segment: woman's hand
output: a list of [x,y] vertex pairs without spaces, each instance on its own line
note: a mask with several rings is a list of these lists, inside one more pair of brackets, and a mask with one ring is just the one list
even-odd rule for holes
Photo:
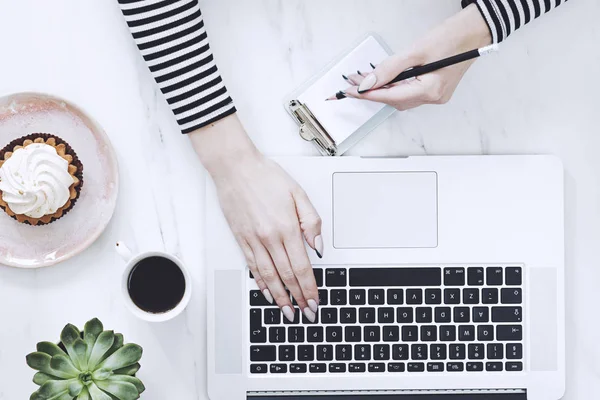
[[279,165],[260,154],[246,134],[237,117],[233,115],[191,134],[193,144],[202,161],[214,180],[224,214],[244,254],[248,265],[261,291],[269,302],[275,300],[288,320],[294,321],[294,308],[285,287],[289,290],[307,318],[314,322],[318,304],[318,291],[312,267],[305,249],[304,240],[321,256],[324,247],[321,236],[321,219],[303,190]]
[[[449,101],[463,76],[474,61],[468,61],[411,79],[388,86],[384,86],[406,69],[438,60],[470,50],[491,44],[491,36],[487,25],[481,14],[475,5],[470,5],[435,28],[413,46],[413,48],[404,54],[391,56],[376,67],[374,71],[367,75],[365,73],[348,75],[347,80],[353,85],[344,92],[350,97],[374,101],[390,105],[400,110],[404,110],[417,107],[424,104],[442,104]],[[359,90],[375,89],[359,94]]]

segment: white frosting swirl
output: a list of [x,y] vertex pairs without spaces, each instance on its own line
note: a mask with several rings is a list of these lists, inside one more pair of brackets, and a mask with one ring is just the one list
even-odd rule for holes
[[68,171],[68,162],[59,155],[54,147],[43,143],[35,143],[15,151],[8,160],[6,160],[0,169],[0,189],[3,199],[14,213],[35,218],[40,218],[46,215],[54,214],[58,209],[66,204],[70,196],[70,187],[75,181]]

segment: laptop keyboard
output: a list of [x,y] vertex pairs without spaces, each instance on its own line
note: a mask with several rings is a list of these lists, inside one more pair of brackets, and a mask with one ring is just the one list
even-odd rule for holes
[[294,322],[288,321],[277,307],[270,305],[258,290],[249,290],[250,374],[390,373],[481,372],[523,371],[523,270],[521,266],[495,266],[445,267],[433,266],[428,267],[382,267],[314,268],[320,299],[319,311],[315,323],[308,322],[296,305]]

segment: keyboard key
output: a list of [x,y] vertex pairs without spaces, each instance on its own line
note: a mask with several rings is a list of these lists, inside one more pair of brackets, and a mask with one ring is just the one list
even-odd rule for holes
[[348,371],[352,373],[353,372],[366,372],[366,364],[364,363],[350,363],[348,366]]
[[327,364],[323,363],[311,363],[309,366],[309,371],[312,373],[323,373],[327,372]]
[[261,290],[251,290],[250,293],[250,305],[253,306],[269,306],[271,305],[260,291]]
[[304,342],[304,327],[289,327],[288,330],[288,341],[291,343],[297,343]]
[[463,303],[466,304],[479,304],[479,289],[475,288],[465,288],[467,289],[463,289]]
[[390,346],[386,344],[380,344],[378,345],[374,345],[373,348],[373,356],[374,360],[389,360],[390,358]]
[[329,342],[341,342],[343,338],[342,335],[342,327],[340,326],[336,326],[332,327],[327,327],[326,330],[326,341]]
[[272,343],[281,343],[285,342],[286,338],[286,336],[285,331],[286,333],[285,327],[270,327],[269,330],[269,342]]
[[481,362],[467,362],[466,365],[466,370],[471,372],[478,371],[476,372],[483,371],[483,363]]
[[426,342],[438,341],[437,340],[437,327],[433,325],[425,325],[421,326],[421,341]]
[[440,340],[443,341],[456,341],[456,326],[452,325],[443,325],[439,327],[440,333]]
[[305,364],[290,364],[290,373],[306,373],[307,371],[307,365]]
[[287,373],[287,365],[285,364],[271,364],[270,367],[270,372],[274,374],[285,373]]
[[522,307],[492,307],[492,322],[522,322]]
[[279,346],[279,361],[295,361],[295,346],[291,345],[288,345],[284,346]]
[[371,346],[367,344],[356,344],[354,348],[354,359],[357,360],[370,360],[371,358]]
[[403,363],[399,363],[391,362],[393,363],[388,363],[388,372],[392,373],[395,372],[404,372],[405,370],[405,364]]
[[397,326],[384,326],[383,329],[383,335],[382,340],[385,342],[398,342],[400,339],[399,331],[399,327]]
[[441,285],[441,268],[437,267],[418,267],[410,268],[406,267],[396,268],[350,268],[350,287],[357,287],[435,287]]
[[484,282],[484,269],[481,267],[471,267],[467,269],[468,281],[468,285],[471,286],[483,286]]
[[252,327],[251,325],[250,330],[250,339],[251,343],[266,343],[267,339],[267,332],[266,328],[261,326],[259,327]]
[[300,317],[301,313],[299,309],[299,308],[296,307],[294,310],[294,319],[291,323],[287,318],[283,318],[283,323],[287,325],[296,325],[300,323]]
[[357,313],[355,308],[341,308],[340,311],[340,322],[343,324],[352,324],[356,323],[357,319],[356,313],[357,315]]
[[302,324],[307,325],[312,325],[319,324],[319,315],[317,312],[315,315],[315,321],[313,322],[309,321],[304,314],[303,312],[302,315]]
[[253,374],[262,374],[267,373],[268,369],[267,364],[251,364],[250,368],[250,372]]
[[458,327],[459,337],[459,341],[474,341],[475,339],[475,326],[471,325],[462,325]]
[[462,372],[464,369],[464,363],[460,362],[449,362],[446,364],[446,368],[448,372]]
[[378,323],[394,323],[394,315],[395,313],[393,308],[389,307],[382,307],[377,310],[378,312]]
[[368,366],[368,371],[371,372],[385,372],[385,363],[369,363]]
[[504,288],[506,289],[501,289],[501,303],[504,304],[521,304],[522,302],[522,292],[521,288]]
[[407,367],[407,371],[410,372],[424,372],[425,369],[424,364],[425,363],[408,363]]
[[258,328],[262,327],[262,310],[258,308],[251,308],[250,311],[249,319],[250,323],[250,328]]
[[496,288],[484,288],[481,293],[482,301],[483,304],[497,304],[498,302],[498,289]]
[[444,286],[464,286],[465,282],[465,268],[444,268]]
[[425,303],[428,304],[441,304],[442,300],[442,298],[441,289],[426,289],[425,292]]
[[506,277],[506,284],[510,286],[520,286],[522,283],[522,268],[520,267],[507,267],[505,271]]
[[348,342],[360,342],[362,337],[361,332],[361,327],[359,326],[346,326],[345,329],[345,341]]
[[385,293],[383,289],[370,289],[368,292],[368,300],[370,305],[381,305],[385,303]]
[[502,362],[487,362],[486,365],[486,371],[491,372],[495,372],[502,371],[503,369],[503,367]]
[[366,308],[364,307],[359,309],[359,322],[362,323],[375,323],[376,317],[376,313],[375,308]]
[[480,359],[484,359],[485,356],[484,351],[484,345],[482,344],[469,344],[468,347],[468,358],[477,360]]
[[365,305],[366,303],[366,290],[362,289],[351,289],[349,293],[349,304],[354,305]]
[[490,322],[489,321],[489,308],[487,307],[473,307],[473,322],[484,323]]
[[503,268],[501,267],[490,267],[486,268],[486,281],[488,286],[501,286],[503,283]]
[[338,320],[337,309],[335,308],[321,308],[321,323],[324,324],[337,324]]
[[394,305],[403,304],[404,298],[403,293],[403,289],[388,289],[387,292],[387,304]]
[[397,345],[393,345],[392,348],[392,356],[393,360],[408,360],[409,354],[409,348],[407,344],[399,344]]
[[328,293],[327,289],[320,289],[318,290],[319,302],[319,306],[324,306],[328,305]]
[[494,329],[492,325],[479,325],[477,328],[478,332],[477,339],[479,341],[490,341],[494,340]]
[[444,304],[460,304],[460,289],[445,289],[444,292]]
[[499,325],[496,327],[497,331],[497,340],[502,341],[521,341],[523,332],[522,331],[522,326],[518,325]]
[[445,344],[431,344],[430,347],[430,359],[435,360],[445,360],[447,357],[447,345]]
[[336,360],[341,361],[352,360],[352,346],[350,345],[336,345],[335,349],[336,355]]
[[332,373],[345,373],[346,371],[346,364],[344,363],[333,363],[329,364],[329,372]]
[[504,356],[503,352],[504,346],[501,344],[495,343],[491,343],[487,345],[487,358],[491,360],[497,359],[501,360]]
[[314,346],[312,345],[299,345],[298,348],[298,361],[313,361],[314,359]]
[[266,361],[276,361],[276,346],[272,345],[266,345],[264,346],[258,345],[256,346],[250,346],[250,360],[253,361],[263,362]]
[[506,344],[506,358],[510,360],[518,359],[522,359],[523,353],[522,344],[518,343],[508,343],[510,344]]
[[449,347],[449,358],[453,360],[462,360],[466,358],[466,346],[463,344],[451,344]]
[[444,364],[439,362],[431,362],[427,363],[427,371],[430,372],[443,372],[444,370]]
[[318,287],[323,287],[323,269],[319,268],[313,268],[313,271],[315,278],[316,283]]
[[380,327],[378,326],[365,326],[364,329],[364,341],[367,342],[379,342],[380,340]]
[[332,289],[330,293],[330,304],[334,306],[346,305],[347,303],[347,291],[344,289]]
[[523,366],[522,362],[507,362],[506,361],[505,366],[506,371],[521,371],[523,370]]
[[411,359],[414,360],[426,360],[428,357],[428,350],[427,345],[423,344],[412,344],[411,347]]
[[401,324],[413,323],[413,308],[407,307],[398,307],[397,310],[397,321],[400,325]]
[[436,307],[435,310],[435,322],[438,323],[450,323],[451,321],[451,311],[450,307]]
[[307,340],[308,342],[313,343],[323,342],[324,337],[323,332],[323,327],[319,326],[315,327],[313,327],[312,326],[307,328]]
[[454,310],[454,322],[459,323],[470,322],[470,313],[471,311],[469,307],[455,307]]
[[418,327],[416,326],[402,326],[402,341],[407,342],[414,342],[418,341]]
[[332,345],[318,345],[316,350],[317,358],[318,361],[332,361],[334,356],[333,347]]
[[417,307],[415,311],[416,315],[416,319],[417,323],[431,323],[433,320],[433,311],[431,307]]
[[326,287],[345,287],[347,284],[347,273],[346,269],[342,268],[328,268],[325,273],[326,281]]
[[423,303],[422,294],[422,290],[420,289],[409,289],[407,290],[406,291],[406,304],[410,304],[412,305],[417,304],[421,304]]

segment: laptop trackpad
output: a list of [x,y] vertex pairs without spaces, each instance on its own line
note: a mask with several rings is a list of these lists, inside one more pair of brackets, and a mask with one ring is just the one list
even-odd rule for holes
[[437,195],[437,174],[433,172],[367,172],[363,173],[334,173],[333,178],[333,225],[334,247],[342,249],[375,248],[432,248],[438,246]]

